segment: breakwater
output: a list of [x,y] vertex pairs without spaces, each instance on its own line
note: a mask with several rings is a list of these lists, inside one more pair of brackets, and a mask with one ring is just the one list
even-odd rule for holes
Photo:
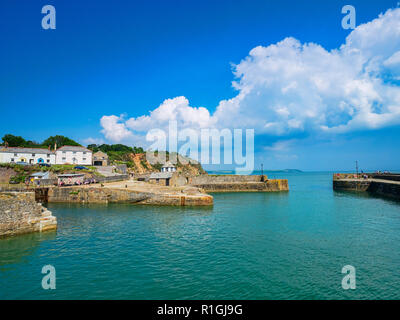
[[157,190],[147,190],[143,188],[133,188],[127,185],[127,188],[97,187],[77,187],[49,188],[47,202],[52,203],[123,203],[140,204],[159,205],[182,206],[201,206],[213,204],[213,197],[203,193],[198,189],[190,188],[183,189],[179,192],[160,192]]
[[270,179],[265,175],[252,175],[248,176],[244,175],[202,175],[191,178],[190,184],[196,187],[201,188],[207,192],[272,192],[289,191],[288,179]]
[[36,202],[43,203],[124,203],[154,205],[181,206],[209,206],[213,205],[213,197],[205,193],[204,190],[192,186],[174,187],[165,187],[143,182],[131,181],[122,181],[102,184],[62,187],[53,186],[37,187],[14,186],[0,187],[0,192],[20,192],[18,193],[31,192],[34,196]]
[[0,237],[10,236],[27,233],[48,231],[57,229],[57,222],[56,217],[52,216],[51,212],[35,201],[35,194],[32,192],[0,192]]
[[377,195],[391,198],[400,200],[400,181],[398,181],[400,175],[387,175],[365,174],[365,178],[359,178],[355,175],[349,175],[335,174],[333,177],[333,189],[338,191],[342,190],[345,191],[349,191],[366,192]]

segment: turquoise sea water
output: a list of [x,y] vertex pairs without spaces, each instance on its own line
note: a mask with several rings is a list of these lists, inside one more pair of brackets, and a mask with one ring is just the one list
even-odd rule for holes
[[[214,194],[214,208],[183,208],[119,205],[84,205],[50,204],[49,208],[58,219],[59,227],[57,233],[33,234],[0,240],[0,299],[400,299],[400,202],[353,193],[333,192],[331,173],[288,173],[283,175],[289,179],[290,193],[236,193]],[[356,268],[356,290],[343,291],[341,268],[349,264]],[[42,267],[49,264],[56,268],[56,290],[41,289]]]

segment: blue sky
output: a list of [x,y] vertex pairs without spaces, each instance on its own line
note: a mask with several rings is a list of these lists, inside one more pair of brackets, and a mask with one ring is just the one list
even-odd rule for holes
[[[69,1],[3,0],[0,4],[1,47],[0,54],[0,136],[10,133],[40,141],[51,135],[63,134],[83,143],[89,138],[110,143],[117,141],[104,134],[100,120],[104,116],[116,115],[123,122],[131,118],[136,119],[159,107],[165,100],[184,96],[194,108],[204,107],[213,115],[222,101],[236,97],[239,91],[232,86],[234,66],[250,55],[250,51],[258,46],[268,47],[288,37],[294,38],[302,44],[312,42],[328,51],[339,48],[351,31],[341,28],[342,6],[349,3],[357,9],[357,26],[371,21],[390,8],[397,8],[397,1],[305,1],[186,1]],[[304,119],[301,130],[265,131],[256,129],[256,164],[264,163],[264,167],[273,169],[296,168],[307,170],[351,170],[356,159],[364,169],[398,169],[400,127],[396,121],[388,121],[377,126],[356,125],[344,130],[327,134],[308,128],[313,125]],[[41,7],[50,3],[56,8],[57,30],[42,30],[41,25]],[[336,117],[330,118],[329,124],[341,125],[344,117],[341,113],[339,121]],[[254,108],[254,119],[271,111]],[[244,76],[251,69],[243,64]],[[266,104],[271,91],[265,91]],[[128,139],[121,139],[122,143],[134,143]],[[298,119],[291,109],[292,120]],[[389,104],[383,97],[381,104]],[[274,100],[282,102],[280,96]]]

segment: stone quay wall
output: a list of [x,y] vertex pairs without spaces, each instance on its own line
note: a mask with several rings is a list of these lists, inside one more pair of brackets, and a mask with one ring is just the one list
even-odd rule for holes
[[[193,185],[209,184],[228,183],[244,183],[261,182],[262,180],[262,176],[260,175],[208,175],[204,174],[206,175],[200,175],[191,177],[189,183]],[[264,181],[268,180],[268,176],[264,175]]]
[[389,197],[395,199],[400,200],[400,184],[398,183],[382,182],[377,182],[373,181],[368,189],[369,192],[382,196]]
[[65,187],[61,188],[50,188],[48,194],[48,202],[97,203],[125,203],[140,204],[161,205],[184,206],[204,206],[213,205],[213,198],[212,196],[200,193],[194,194],[172,194],[164,193],[142,192],[127,189],[107,188],[97,188],[91,187],[87,188],[71,187]]
[[364,192],[368,190],[370,186],[371,182],[372,181],[366,180],[355,179],[351,180],[350,179],[346,180],[342,180],[334,179],[333,182],[333,188],[334,190],[355,191],[359,191]]
[[270,179],[260,183],[260,176],[258,176],[258,181],[247,181],[225,182],[214,182],[208,183],[194,184],[194,186],[205,190],[205,192],[274,192],[289,191],[288,179]]
[[52,216],[51,212],[35,201],[35,194],[32,192],[0,192],[0,237],[10,236],[27,233],[48,231],[57,229],[57,222],[56,217]]
[[333,189],[339,191],[348,191],[367,192],[371,194],[387,197],[395,199],[400,200],[400,182],[392,180],[372,179],[347,179],[341,180],[334,176],[333,183]]

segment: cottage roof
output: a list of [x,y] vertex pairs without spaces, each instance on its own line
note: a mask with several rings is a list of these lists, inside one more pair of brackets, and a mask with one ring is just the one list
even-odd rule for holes
[[65,145],[65,146],[58,148],[57,151],[65,151],[82,152],[92,152],[92,151],[84,147],[80,146],[69,146]]
[[156,173],[151,173],[149,179],[167,179],[172,177],[173,173],[171,172],[158,172]]
[[168,161],[161,167],[164,168],[175,168],[175,166],[169,161]]
[[3,153],[22,153],[49,154],[54,154],[54,151],[48,150],[49,149],[37,148],[31,148],[13,147],[0,147],[0,152]]
[[50,173],[46,172],[37,172],[32,174],[31,173],[31,177],[37,177],[42,178]]
[[56,178],[55,174],[49,171],[45,172],[37,172],[29,176],[32,177],[42,179],[51,179]]

